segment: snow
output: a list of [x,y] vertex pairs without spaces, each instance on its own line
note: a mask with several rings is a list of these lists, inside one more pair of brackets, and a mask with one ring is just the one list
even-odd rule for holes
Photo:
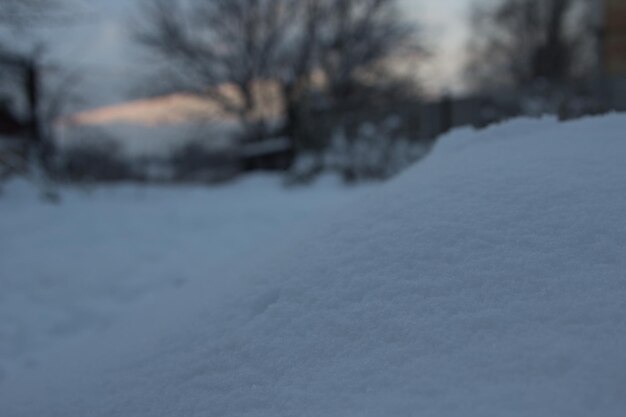
[[233,144],[232,137],[237,128],[231,123],[216,123],[194,122],[165,125],[145,125],[119,122],[100,125],[62,125],[57,127],[58,145],[65,150],[90,144],[103,145],[112,145],[124,156],[133,158],[152,157],[163,157],[169,155],[172,150],[179,149],[185,145],[194,144],[200,145],[208,150],[220,151],[232,148]]
[[343,204],[368,188],[345,188],[332,178],[322,179],[307,189],[285,188],[280,178],[272,176],[253,176],[222,187],[150,187],[131,185],[95,188],[67,188],[61,190],[61,204],[55,205],[41,201],[39,189],[25,181],[14,181],[6,185],[0,198],[0,340],[0,387],[3,371],[37,362],[49,347],[62,340],[106,329],[125,314],[125,309],[145,299],[181,289],[198,281],[217,286],[225,272],[235,265],[263,255],[259,248],[290,235],[308,218],[322,216],[336,206]]
[[[198,250],[185,270],[210,276],[173,291],[164,291],[143,303],[134,303],[121,319],[103,331],[58,343],[28,368],[8,375],[0,388],[0,410],[9,417],[50,416],[436,416],[493,417],[512,416],[622,416],[626,407],[626,170],[626,116],[615,115],[562,124],[552,119],[515,121],[484,131],[458,130],[442,140],[431,155],[397,179],[335,210],[325,219],[309,217],[307,226],[280,241],[251,243],[250,249],[264,254],[211,272]],[[155,273],[169,265],[177,272],[187,255],[175,250],[180,240],[173,239],[171,259],[160,258]],[[152,239],[176,232],[176,224],[159,222]],[[135,270],[116,271],[132,281]],[[131,241],[115,240],[128,250],[136,242]],[[147,206],[168,205],[168,197]],[[156,227],[149,215],[140,221]],[[103,268],[109,263],[91,259]]]

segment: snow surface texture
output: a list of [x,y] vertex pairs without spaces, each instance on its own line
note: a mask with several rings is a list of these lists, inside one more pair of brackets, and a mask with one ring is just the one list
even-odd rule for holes
[[196,282],[204,282],[213,289],[220,285],[226,271],[262,255],[261,248],[286,237],[310,218],[317,218],[364,192],[367,188],[347,189],[331,178],[326,178],[307,188],[284,188],[279,177],[255,176],[217,188],[195,187],[160,188],[127,185],[92,189],[62,188],[60,205],[42,202],[36,187],[24,181],[9,182],[0,198],[0,391],[4,374],[15,368],[37,364],[39,356],[59,341],[79,336],[83,333],[103,331],[128,314],[127,308],[157,299],[163,294],[179,291]]
[[432,155],[396,180],[333,216],[332,221],[311,228],[304,238],[274,245],[274,255],[253,266],[224,272],[223,280],[232,284],[214,289],[190,286],[134,314],[102,336],[78,340],[48,355],[47,360],[0,386],[0,408],[7,417],[55,416],[74,417],[248,416],[263,417],[323,416],[544,417],[624,417],[626,405],[626,116],[609,116],[559,125],[555,120],[517,121],[482,132],[459,131],[443,139]]

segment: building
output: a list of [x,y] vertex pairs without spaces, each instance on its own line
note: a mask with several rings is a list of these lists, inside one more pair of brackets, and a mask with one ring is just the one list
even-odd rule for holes
[[602,8],[601,12],[600,51],[600,68],[602,73],[603,83],[603,94],[609,108],[621,111],[626,111],[626,0],[598,0]]
[[606,73],[611,76],[622,76],[626,75],[626,1],[622,0],[605,0],[604,24],[605,30],[603,54],[604,65]]

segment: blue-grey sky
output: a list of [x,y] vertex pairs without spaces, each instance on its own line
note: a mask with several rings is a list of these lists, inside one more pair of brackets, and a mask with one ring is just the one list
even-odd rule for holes
[[[90,92],[89,105],[96,105],[123,100],[138,66],[141,61],[140,52],[130,45],[128,33],[129,23],[136,9],[136,0],[71,0],[81,5],[85,17],[75,24],[65,29],[57,30],[54,36],[61,41],[58,45],[56,53],[64,57],[70,57],[70,62],[87,74],[84,78],[85,90]],[[424,71],[424,77],[428,87],[434,92],[445,91],[455,91],[459,89],[458,72],[462,58],[462,46],[465,33],[465,20],[470,0],[400,0],[401,6],[410,18],[422,22],[436,47],[434,59]]]

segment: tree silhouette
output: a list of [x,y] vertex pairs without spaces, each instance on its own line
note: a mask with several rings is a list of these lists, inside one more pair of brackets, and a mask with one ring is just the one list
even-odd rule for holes
[[555,84],[565,82],[590,70],[593,62],[593,53],[592,49],[593,35],[589,0],[500,0],[494,3],[475,3],[471,20],[473,29],[469,47],[470,60],[468,67],[468,78],[473,87],[482,88],[488,85],[508,84],[518,86],[527,86],[539,81]]

